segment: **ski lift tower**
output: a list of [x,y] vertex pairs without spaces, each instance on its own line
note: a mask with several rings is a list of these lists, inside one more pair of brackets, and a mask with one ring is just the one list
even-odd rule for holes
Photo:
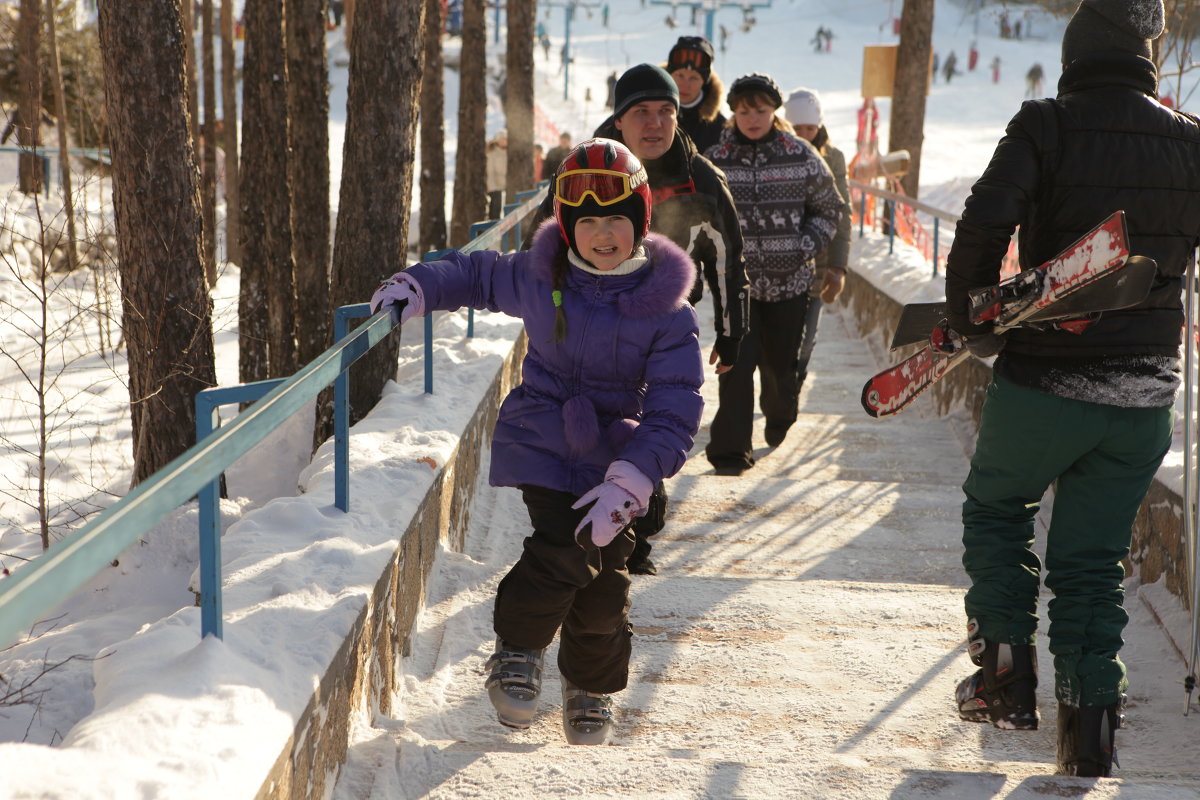
[[569,76],[572,58],[570,50],[571,25],[575,11],[578,7],[591,8],[599,8],[600,2],[581,2],[581,0],[543,0],[538,4],[543,7],[561,7],[565,9],[564,30],[564,41],[562,53],[564,78],[563,101],[568,99]]
[[744,14],[752,9],[763,8],[770,8],[773,0],[650,0],[650,5],[670,6],[672,10],[672,16],[678,7],[693,8],[705,12],[705,37],[709,42],[713,42],[713,24],[716,11],[722,8],[732,8],[741,9]]

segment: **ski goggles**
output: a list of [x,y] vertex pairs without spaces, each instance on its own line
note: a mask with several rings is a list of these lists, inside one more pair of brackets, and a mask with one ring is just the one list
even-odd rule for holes
[[619,202],[631,196],[636,188],[646,182],[645,173],[641,171],[633,176],[623,172],[597,169],[578,169],[565,172],[556,177],[555,197],[563,204],[574,207],[580,206],[589,194],[599,206],[608,206]]

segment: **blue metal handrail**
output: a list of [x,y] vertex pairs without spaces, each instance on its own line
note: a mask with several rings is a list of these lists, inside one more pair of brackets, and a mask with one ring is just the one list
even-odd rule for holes
[[868,183],[849,179],[849,187],[861,191],[859,217],[859,237],[863,237],[866,214],[866,195],[873,195],[889,202],[886,212],[889,242],[889,255],[894,251],[895,226],[895,204],[901,203],[930,216],[933,220],[932,249],[933,277],[937,277],[938,269],[940,226],[939,222],[946,222],[956,226],[960,216],[898,193],[876,187]]
[[[110,563],[153,526],[218,480],[221,473],[343,375],[350,365],[390,333],[396,324],[389,313],[382,310],[286,380],[221,389],[262,397],[230,424],[209,434],[81,528],[55,544],[33,562],[0,583],[0,648],[11,642]],[[211,565],[205,588],[212,587],[213,596],[202,602],[202,634],[221,635],[220,608],[219,535],[214,535],[201,548]],[[541,200],[531,195],[519,208],[462,249],[468,251],[498,248],[504,234],[519,228],[519,219],[533,210]],[[348,476],[348,423],[342,434],[338,434],[337,390],[335,386],[335,477],[340,469]],[[211,529],[219,529],[218,516],[209,496],[205,514]],[[345,494],[335,493],[335,504],[348,511],[348,477],[344,481]],[[212,405],[201,415],[215,425]]]

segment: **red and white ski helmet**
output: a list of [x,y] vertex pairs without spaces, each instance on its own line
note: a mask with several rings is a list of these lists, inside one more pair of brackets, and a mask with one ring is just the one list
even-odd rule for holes
[[574,225],[577,219],[586,216],[625,216],[632,221],[635,236],[634,247],[638,246],[650,230],[652,195],[646,170],[640,161],[624,144],[611,139],[594,138],[577,145],[562,161],[554,180],[554,213],[564,240],[574,251]]

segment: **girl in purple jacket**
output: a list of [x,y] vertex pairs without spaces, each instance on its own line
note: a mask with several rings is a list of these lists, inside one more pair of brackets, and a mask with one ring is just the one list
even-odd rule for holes
[[603,744],[613,728],[610,694],[626,688],[632,636],[628,615],[630,579],[624,565],[636,541],[628,525],[646,509],[654,484],[680,471],[701,421],[703,368],[696,315],[686,300],[696,275],[689,257],[668,239],[648,234],[652,200],[644,167],[622,143],[596,138],[576,147],[565,160],[555,182],[555,219],[542,224],[529,250],[505,255],[490,251],[448,254],[443,260],[414,265],[383,283],[372,298],[372,309],[396,303],[402,322],[431,310],[453,310],[464,306],[499,311],[523,318],[528,341],[521,382],[503,401],[494,432],[490,482],[521,489],[533,528],[519,560],[498,585],[494,614],[497,644],[486,685],[502,725],[529,728],[541,689],[544,650],[562,626],[558,663],[563,690],[563,724],[569,743]]

